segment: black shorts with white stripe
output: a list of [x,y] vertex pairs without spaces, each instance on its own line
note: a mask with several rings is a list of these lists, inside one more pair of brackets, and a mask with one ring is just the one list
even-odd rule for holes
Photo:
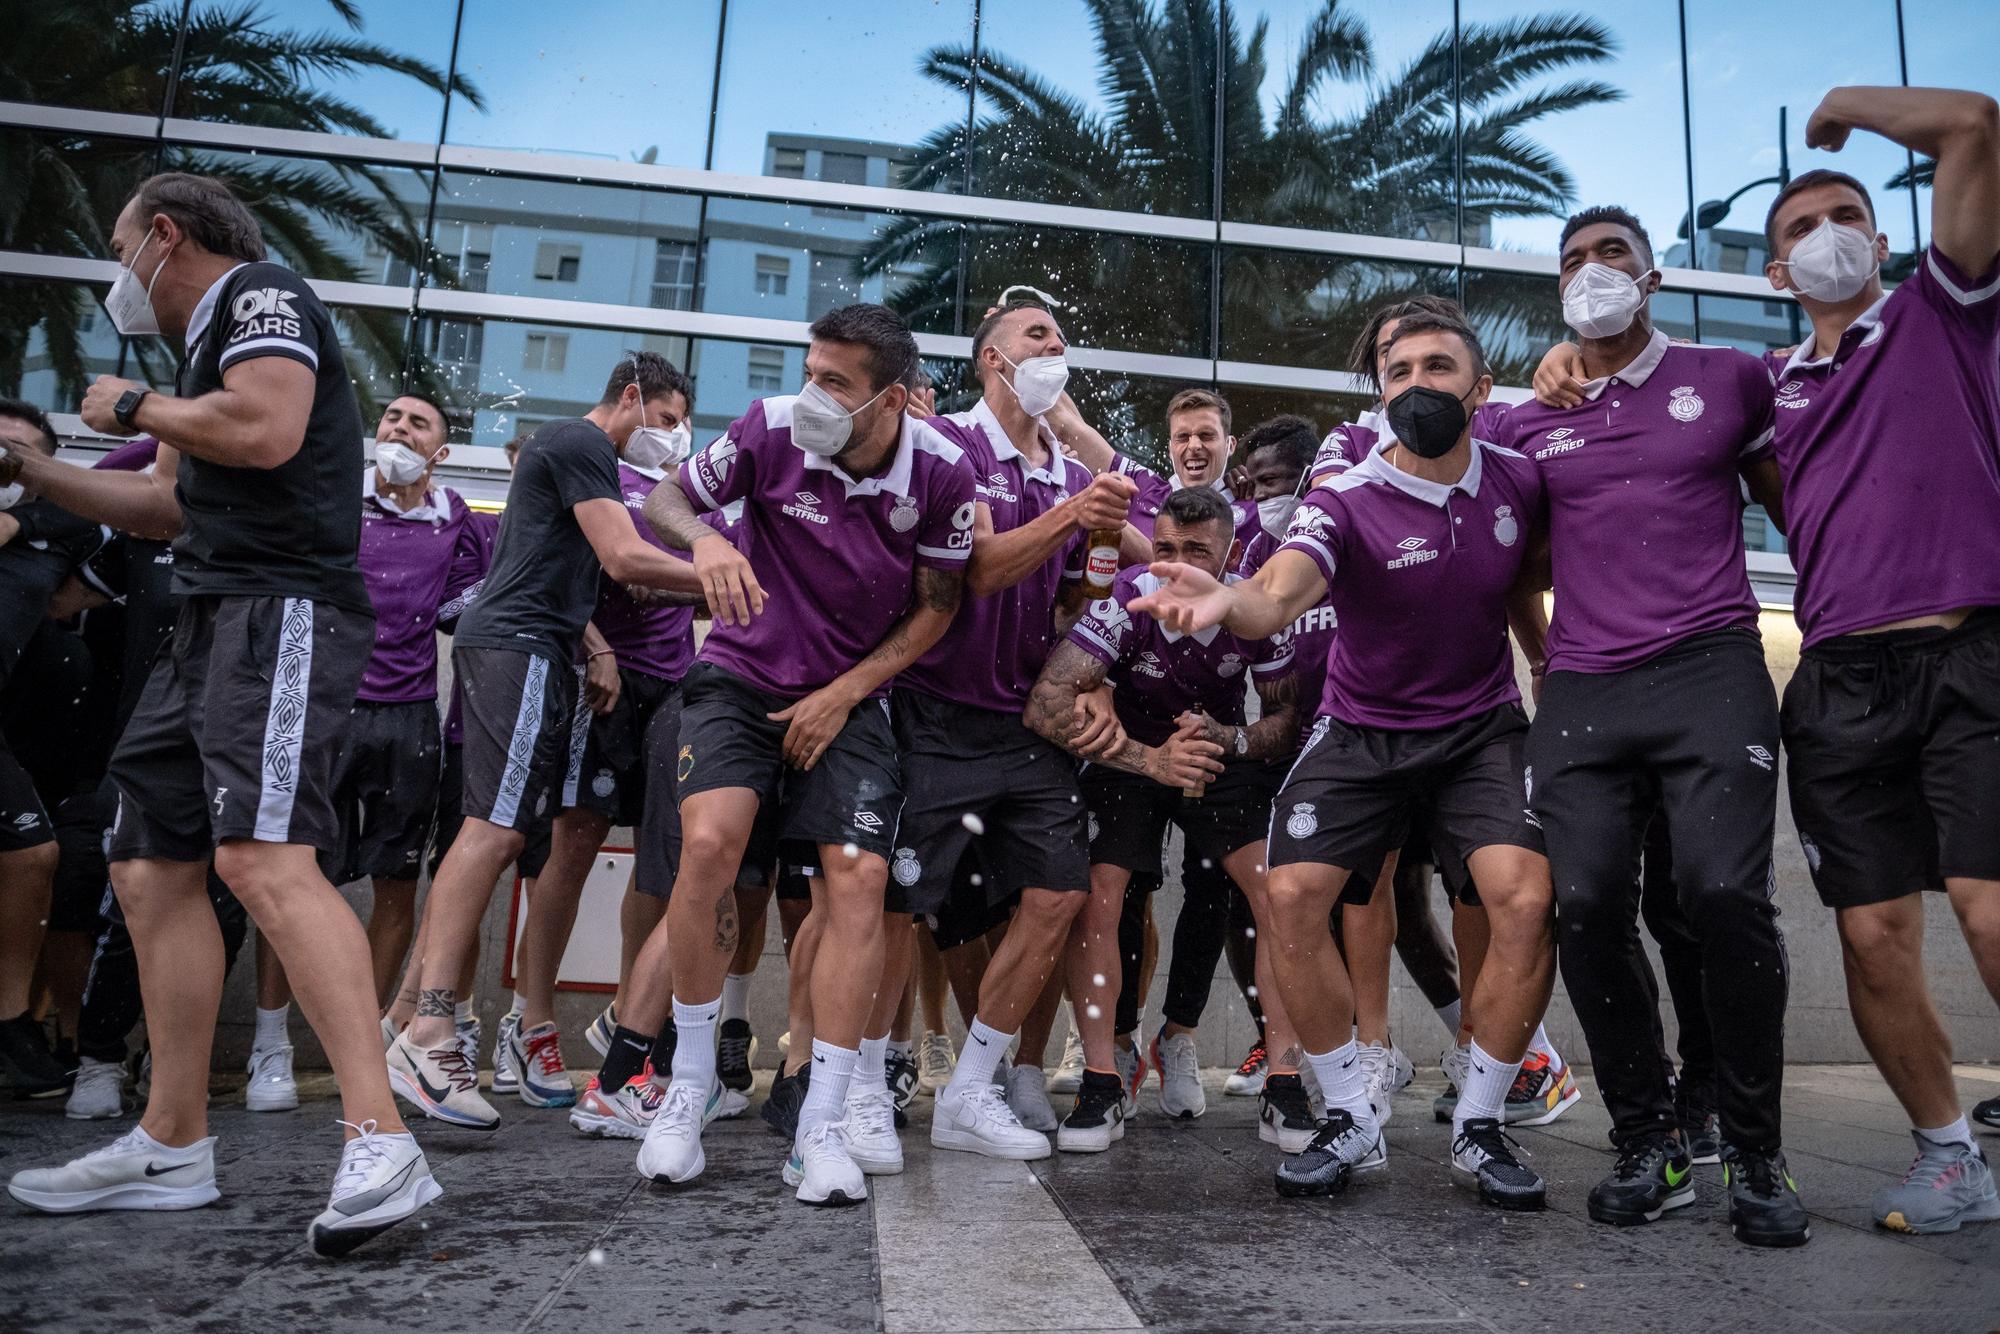
[[568,665],[532,652],[459,645],[453,649],[453,671],[462,691],[464,732],[461,810],[465,818],[479,818],[501,827],[525,831],[553,814],[556,790],[565,774],[576,691],[575,671]]
[[243,838],[328,849],[340,835],[332,798],[334,766],[374,638],[374,618],[327,602],[283,596],[195,596],[184,600],[170,641],[161,649],[109,767],[120,796],[109,847],[111,861],[139,858],[204,861],[224,839]]

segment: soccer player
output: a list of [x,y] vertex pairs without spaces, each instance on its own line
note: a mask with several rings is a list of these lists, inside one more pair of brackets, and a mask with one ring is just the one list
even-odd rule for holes
[[[642,1176],[683,1183],[704,1170],[700,1131],[709,1108],[719,1105],[716,1033],[721,987],[739,940],[734,882],[761,805],[781,804],[780,836],[817,845],[820,871],[810,878],[815,915],[824,919],[811,973],[812,1072],[783,1179],[806,1204],[849,1204],[867,1198],[842,1122],[847,1094],[884,962],[884,898],[903,790],[885,688],[938,640],[956,612],[973,543],[975,480],[961,449],[905,411],[916,343],[902,319],[881,305],[850,304],[813,322],[802,393],[758,401],[719,439],[652,491],[646,517],[674,546],[688,550],[716,620],[684,681],[677,773],[683,852],[667,915],[641,952],[599,1086],[619,1089],[642,1067],[671,1003],[676,1036],[670,1082],[637,1158]],[[745,501],[737,546],[697,515]]]
[[1279,1166],[1281,1194],[1325,1193],[1343,1185],[1351,1171],[1385,1166],[1386,1153],[1349,1029],[1354,1010],[1349,980],[1332,947],[1327,918],[1354,868],[1378,862],[1402,845],[1413,801],[1429,802],[1434,844],[1477,888],[1493,924],[1492,947],[1478,983],[1470,1075],[1454,1114],[1453,1174],[1500,1208],[1542,1207],[1544,1183],[1515,1157],[1501,1126],[1505,1097],[1548,1000],[1553,976],[1552,891],[1538,833],[1521,809],[1526,720],[1514,683],[1506,626],[1531,620],[1533,603],[1517,591],[1526,543],[1541,520],[1543,489],[1532,461],[1473,438],[1472,413],[1492,388],[1483,352],[1471,328],[1441,315],[1414,314],[1401,319],[1378,375],[1394,437],[1300,506],[1284,544],[1253,579],[1227,584],[1184,562],[1158,564],[1159,587],[1130,604],[1183,634],[1218,626],[1247,639],[1275,634],[1330,592],[1340,625],[1326,673],[1320,720],[1274,805],[1269,853],[1277,980],[1329,1109],[1308,1148]]
[[1941,89],[1848,87],[1830,91],[1807,122],[1807,146],[1838,151],[1856,129],[1876,133],[1935,162],[1930,245],[1895,293],[1884,295],[1879,266],[1889,253],[1864,186],[1839,172],[1807,171],[1782,188],[1766,220],[1771,285],[1794,292],[1812,323],[1811,335],[1777,370],[1775,442],[1798,585],[1797,617],[1805,646],[1780,710],[1792,809],[1818,893],[1837,914],[1852,1013],[1866,1047],[1912,1119],[1918,1154],[1903,1181],[1874,1198],[1874,1221],[1902,1232],[1937,1232],[2000,1216],[1992,1173],[1957,1102],[1948,1041],[1926,987],[1922,954],[1924,890],[1945,890],[1988,988],[2000,998],[2000,564],[1990,559],[2000,532],[2000,107],[1986,94]]
[[171,650],[159,658],[111,764],[120,799],[110,848],[112,880],[137,947],[153,1053],[152,1095],[139,1127],[110,1146],[64,1167],[16,1173],[9,1193],[42,1210],[194,1207],[216,1199],[214,1139],[205,1135],[208,1068],[223,972],[223,944],[205,887],[209,860],[290,965],[293,984],[337,1075],[349,1135],[328,1208],[310,1226],[310,1242],[320,1254],[342,1254],[431,1201],[440,1191],[397,1115],[380,1060],[366,939],[358,919],[316,868],[317,851],[337,837],[330,771],[373,639],[373,618],[356,556],[362,517],[354,499],[362,427],[332,317],[297,274],[268,261],[256,221],[218,180],[170,172],[147,179],[120,213],[111,240],[123,269],[106,303],[114,323],[128,337],[160,332],[186,346],[175,397],[107,376],[94,381],[80,409],[86,425],[109,434],[150,433],[164,440],[151,475],[85,470],[10,451],[11,469],[67,509],[140,534],[178,534],[174,584],[184,599]]
[[1786,1247],[1807,1241],[1809,1224],[1783,1163],[1780,1107],[1787,962],[1770,894],[1776,798],[1777,707],[1757,630],[1758,611],[1743,561],[1741,485],[1781,517],[1769,375],[1756,358],[1731,348],[1675,345],[1651,324],[1649,301],[1660,282],[1649,237],[1636,217],[1617,207],[1581,210],[1563,228],[1558,285],[1565,320],[1578,333],[1586,385],[1576,407],[1517,404],[1498,425],[1494,441],[1538,460],[1549,499],[1549,526],[1529,557],[1538,573],[1551,560],[1556,599],[1544,657],[1526,645],[1541,691],[1529,744],[1530,804],[1547,844],[1565,937],[1558,957],[1612,1120],[1618,1163],[1589,1196],[1590,1216],[1605,1223],[1644,1223],[1695,1200],[1657,1020],[1656,993],[1633,930],[1640,890],[1633,872],[1655,804],[1664,805],[1679,896],[1699,941],[1719,1078],[1719,1112],[1728,1149],[1731,1224],[1740,1241]]
[[[1117,928],[1129,880],[1136,872],[1158,873],[1163,838],[1170,822],[1185,833],[1190,853],[1218,866],[1257,903],[1265,896],[1262,840],[1270,809],[1269,761],[1289,753],[1296,741],[1295,684],[1283,636],[1254,638],[1210,630],[1185,635],[1129,610],[1131,602],[1160,584],[1151,572],[1129,571],[1119,576],[1110,597],[1094,602],[1045,664],[1025,718],[1029,727],[1066,746],[1077,731],[1076,698],[1110,681],[1125,743],[1086,771],[1083,786],[1091,833],[1089,902],[1071,934],[1067,970],[1087,1062],[1074,1107],[1058,1131],[1058,1147],[1071,1152],[1102,1152],[1123,1135],[1124,1093],[1112,1058],[1112,1015],[1118,989]],[[1221,580],[1234,545],[1235,514],[1212,487],[1176,491],[1155,516],[1151,545],[1158,560],[1182,562]],[[1264,712],[1255,725],[1244,723],[1245,677],[1257,685]]]
[[555,420],[539,428],[520,453],[489,572],[473,605],[459,618],[453,652],[454,673],[464,689],[463,823],[430,890],[425,912],[418,1005],[410,1025],[390,1047],[386,1059],[395,1090],[438,1120],[475,1129],[496,1129],[499,1113],[478,1093],[476,1075],[455,1036],[456,987],[500,872],[523,850],[525,827],[548,808],[568,751],[579,645],[596,599],[600,570],[616,581],[698,596],[700,588],[688,563],[660,551],[638,536],[620,498],[617,458],[637,431],[661,425],[682,401],[679,373],[656,353],[636,352],[613,368],[599,403],[581,418]]

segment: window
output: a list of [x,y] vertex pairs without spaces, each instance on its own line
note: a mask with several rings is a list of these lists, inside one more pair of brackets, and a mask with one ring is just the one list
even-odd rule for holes
[[661,239],[656,242],[655,264],[650,293],[650,305],[656,309],[691,310],[695,304],[696,249],[692,242]]
[[775,176],[796,179],[803,179],[805,172],[805,153],[803,149],[789,148],[774,148],[773,153],[771,174]]
[[757,255],[755,262],[755,291],[759,296],[772,297],[781,297],[787,294],[791,264],[789,258],[781,256]]
[[867,157],[860,154],[826,151],[821,154],[820,180],[828,182],[857,185],[866,184]]
[[569,338],[567,334],[529,333],[525,339],[523,371],[563,372],[565,368]]
[[429,324],[425,338],[426,349],[440,376],[452,391],[470,393],[478,388],[480,363],[483,352],[483,323],[435,319]]
[[460,291],[487,292],[493,251],[493,225],[445,219],[438,222],[435,233],[434,248],[439,257],[456,266]]
[[537,243],[535,274],[536,279],[574,283],[578,281],[581,252],[581,245],[550,242]]
[[858,286],[848,280],[853,260],[848,255],[815,251],[808,255],[808,299],[806,319],[815,319],[837,306],[860,299]]
[[757,346],[749,349],[748,358],[747,389],[754,394],[779,392],[783,388],[785,351],[782,347]]

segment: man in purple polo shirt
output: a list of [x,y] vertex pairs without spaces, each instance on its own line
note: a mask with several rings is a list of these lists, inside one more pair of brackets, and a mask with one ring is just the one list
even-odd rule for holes
[[1559,293],[1583,359],[1582,401],[1565,409],[1527,401],[1506,415],[1494,440],[1538,460],[1550,502],[1547,538],[1529,557],[1538,574],[1551,567],[1556,602],[1545,645],[1523,645],[1542,688],[1529,746],[1531,809],[1545,831],[1566,945],[1558,955],[1612,1121],[1617,1165],[1590,1193],[1589,1214],[1600,1222],[1636,1225],[1693,1202],[1692,1164],[1679,1125],[1656,1009],[1657,992],[1633,931],[1641,838],[1656,806],[1668,821],[1677,894],[1700,943],[1705,986],[1728,1003],[1709,1006],[1734,1234],[1747,1245],[1803,1245],[1811,1231],[1783,1159],[1780,1108],[1788,966],[1771,897],[1778,712],[1757,629],[1758,608],[1744,567],[1742,483],[1782,522],[1768,374],[1756,358],[1732,348],[1673,344],[1650,323],[1649,299],[1660,283],[1649,236],[1627,210],[1600,206],[1570,217],[1561,235]]
[[1470,1072],[1454,1113],[1453,1174],[1490,1204],[1519,1210],[1543,1207],[1544,1183],[1515,1157],[1501,1126],[1505,1098],[1547,1003],[1553,978],[1553,894],[1539,833],[1521,807],[1526,720],[1513,679],[1507,624],[1531,620],[1538,607],[1518,592],[1523,554],[1543,516],[1543,488],[1533,461],[1473,438],[1470,417],[1493,383],[1476,336],[1466,324],[1433,314],[1402,319],[1381,364],[1380,381],[1395,437],[1301,504],[1283,546],[1253,579],[1226,585],[1189,564],[1159,563],[1160,587],[1130,604],[1183,634],[1218,625],[1246,639],[1277,633],[1329,592],[1341,625],[1323,683],[1322,717],[1274,804],[1269,844],[1277,981],[1329,1107],[1308,1148],[1280,1165],[1276,1184],[1283,1195],[1327,1193],[1342,1187],[1351,1171],[1385,1166],[1386,1151],[1351,1034],[1353,993],[1328,931],[1328,917],[1353,871],[1401,847],[1415,802],[1430,806],[1433,843],[1446,863],[1475,882],[1492,924],[1492,945],[1477,988]]
[[1922,890],[1946,891],[1989,988],[2000,997],[2000,561],[2000,331],[2000,109],[1983,93],[1895,87],[1834,89],[1808,120],[1806,144],[1838,151],[1854,129],[1872,131],[1934,161],[1931,245],[1896,292],[1884,297],[1879,266],[1889,253],[1865,189],[1849,176],[1817,170],[1794,178],[1775,199],[1766,221],[1771,285],[1794,292],[1813,324],[1811,335],[1777,371],[1775,445],[1782,473],[1804,648],[1780,711],[1792,808],[1819,895],[1838,913],[1852,1014],[1865,1044],[1912,1119],[1919,1154],[1904,1181],[1875,1197],[1875,1222],[1903,1232],[1953,1231],[1964,1221],[2000,1219],[1992,1175],[1956,1100],[1949,1043],[1924,982]]
[[[1118,987],[1117,931],[1129,881],[1139,872],[1160,873],[1161,846],[1169,822],[1181,827],[1191,852],[1216,865],[1255,899],[1264,896],[1263,836],[1275,781],[1269,762],[1290,752],[1294,743],[1296,686],[1284,637],[1244,638],[1216,628],[1183,635],[1128,607],[1160,582],[1150,572],[1121,573],[1109,597],[1093,603],[1044,665],[1024,722],[1060,745],[1074,746],[1077,697],[1110,681],[1125,743],[1086,770],[1082,783],[1090,830],[1090,897],[1071,934],[1068,956],[1069,991],[1076,1011],[1086,1062],[1075,1106],[1058,1131],[1058,1147],[1069,1152],[1102,1152],[1123,1135],[1124,1089],[1113,1059],[1113,1017]],[[1215,489],[1200,486],[1175,492],[1155,516],[1152,546],[1161,561],[1184,561],[1220,579],[1234,543],[1234,512]],[[1265,709],[1255,726],[1244,722],[1245,677],[1255,683]],[[1192,1041],[1192,1013],[1179,1018]],[[1190,1119],[1202,1110],[1198,1103],[1181,1114]]]
[[[941,637],[957,609],[974,538],[975,478],[960,448],[904,411],[917,344],[900,316],[877,304],[855,304],[833,310],[812,324],[803,393],[760,400],[719,439],[652,491],[646,517],[675,547],[689,550],[716,620],[685,680],[677,776],[684,849],[667,916],[642,950],[601,1083],[611,1087],[612,1062],[644,1055],[665,1017],[669,976],[676,1039],[670,1084],[638,1155],[638,1171],[649,1178],[683,1183],[703,1171],[701,1125],[719,1101],[716,1043],[719,996],[739,939],[734,882],[761,805],[782,803],[781,837],[817,844],[821,871],[811,879],[815,914],[825,918],[810,985],[814,1030],[812,1072],[784,1179],[807,1204],[851,1204],[867,1198],[843,1122],[846,1099],[885,956],[884,898],[903,788],[885,689]],[[696,514],[746,502],[734,542]]]

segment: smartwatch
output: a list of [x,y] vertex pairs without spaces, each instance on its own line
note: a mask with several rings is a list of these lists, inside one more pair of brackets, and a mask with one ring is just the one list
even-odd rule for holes
[[138,431],[133,418],[141,403],[152,391],[146,388],[139,388],[124,392],[114,406],[113,414],[119,424],[129,431]]

